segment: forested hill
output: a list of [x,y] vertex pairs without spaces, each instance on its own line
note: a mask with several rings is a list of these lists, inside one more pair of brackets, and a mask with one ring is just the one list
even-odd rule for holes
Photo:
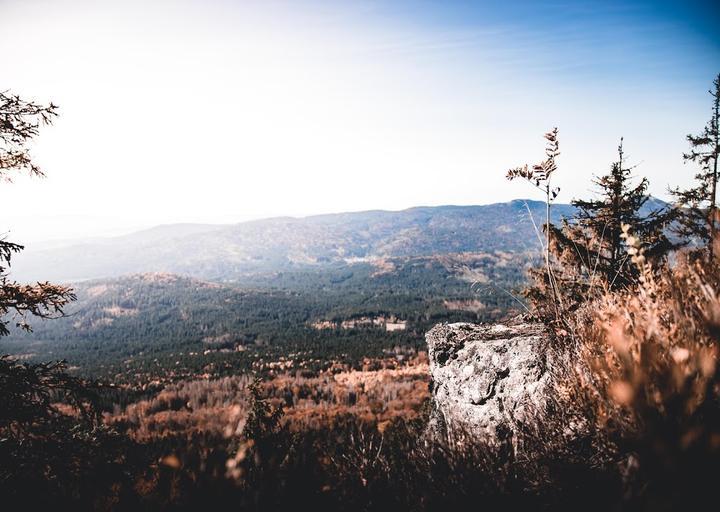
[[[31,359],[64,358],[83,373],[120,379],[130,363],[139,374],[149,378],[159,372],[176,377],[203,374],[209,357],[218,364],[215,375],[247,369],[255,360],[297,354],[328,365],[333,359],[359,365],[364,357],[377,356],[397,345],[415,350],[423,346],[423,334],[437,322],[470,321],[493,321],[523,309],[517,293],[524,283],[528,267],[537,261],[539,243],[528,208],[539,226],[544,218],[544,203],[517,201],[487,206],[416,208],[399,212],[366,212],[319,216],[302,219],[279,218],[228,226],[177,225],[160,227],[116,239],[32,253],[13,269],[17,276],[53,279],[94,278],[73,285],[79,299],[66,308],[65,318],[33,323],[34,334],[15,331],[4,340],[5,350]],[[571,206],[555,205],[555,218],[572,213]]]
[[[324,215],[301,218],[275,218],[230,225],[175,225],[161,226],[126,236],[45,249],[34,249],[32,245],[14,259],[13,276],[20,281],[46,280],[69,281],[111,277],[140,272],[171,272],[210,280],[231,281],[250,274],[369,259],[393,257],[412,257],[482,251],[537,251],[539,246],[529,210],[539,227],[544,220],[545,210],[544,202],[515,200],[510,202],[479,206],[418,207],[400,211],[373,211]],[[553,220],[572,215],[573,207],[559,204],[553,206]]]
[[478,254],[458,261],[451,257],[395,258],[381,267],[366,263],[319,266],[307,270],[252,277],[252,287],[239,287],[169,274],[148,273],[73,284],[78,299],[67,307],[63,318],[32,321],[32,334],[13,328],[11,335],[3,339],[3,350],[29,360],[65,359],[83,375],[108,377],[118,382],[152,380],[159,375],[193,377],[201,374],[224,375],[247,370],[257,359],[292,358],[322,366],[337,360],[360,365],[364,357],[377,357],[396,346],[414,349],[423,347],[424,333],[438,321],[490,321],[504,316],[516,303],[510,295],[496,288],[513,289],[521,282],[528,261],[523,255],[499,254]]

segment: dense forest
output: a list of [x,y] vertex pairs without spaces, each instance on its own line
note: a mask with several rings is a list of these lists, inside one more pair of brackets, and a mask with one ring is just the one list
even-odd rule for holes
[[[270,361],[294,353],[297,365],[307,370],[319,370],[339,361],[357,368],[365,357],[378,357],[397,346],[417,350],[424,346],[424,332],[440,321],[492,321],[522,308],[517,295],[529,260],[527,254],[499,253],[475,253],[437,257],[397,258],[384,261],[382,269],[367,263],[326,265],[319,269],[289,271],[247,277],[242,283],[219,284],[168,274],[145,274],[109,280],[83,282],[74,286],[77,300],[66,308],[63,318],[34,322],[32,334],[16,330],[3,341],[5,349],[30,360],[65,359],[75,373],[122,383],[164,379],[175,380],[203,374],[222,376],[258,367],[258,360]],[[394,318],[402,322],[402,330],[388,332],[384,323],[348,325],[349,320]],[[333,325],[317,328],[324,321]]]

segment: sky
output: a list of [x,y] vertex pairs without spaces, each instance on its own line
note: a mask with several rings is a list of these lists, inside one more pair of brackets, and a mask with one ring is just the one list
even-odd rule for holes
[[31,144],[32,155],[48,175],[45,179],[23,178],[1,186],[0,231],[19,242],[116,235],[159,224],[182,222],[227,223],[267,217],[449,204],[483,204],[525,197],[541,199],[529,185],[504,179],[507,168],[542,160],[545,131],[559,126],[561,152],[556,179],[562,202],[592,194],[591,177],[610,168],[621,135],[637,174],[650,178],[652,194],[666,199],[668,185],[689,185],[695,170],[682,162],[686,134],[700,131],[710,115],[709,87],[720,69],[720,6],[710,1],[495,1],[157,0],[0,0],[0,88],[33,100],[58,104],[60,117]]

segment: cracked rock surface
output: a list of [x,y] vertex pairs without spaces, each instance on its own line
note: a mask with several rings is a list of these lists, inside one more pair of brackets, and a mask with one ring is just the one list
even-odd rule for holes
[[478,437],[490,444],[497,444],[499,440],[519,431],[525,423],[534,423],[542,418],[547,395],[550,391],[547,358],[548,337],[543,325],[517,319],[505,324],[475,324],[461,323],[437,325],[426,334],[433,387],[433,409],[430,421],[430,434],[443,435],[456,431]]

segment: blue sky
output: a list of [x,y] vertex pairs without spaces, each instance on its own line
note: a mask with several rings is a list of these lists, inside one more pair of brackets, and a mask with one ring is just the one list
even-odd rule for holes
[[[559,126],[562,152],[557,178],[563,201],[590,194],[590,177],[609,168],[620,136],[638,173],[650,177],[652,194],[664,197],[668,185],[687,184],[695,171],[682,163],[685,134],[700,130],[708,118],[710,103],[706,92],[720,68],[720,8],[712,2],[631,2],[287,1],[171,0],[113,2],[81,0],[0,0],[0,46],[5,54],[2,88],[61,105],[61,118],[43,132],[32,150],[50,176],[45,180],[21,180],[7,187],[1,213],[5,227],[24,240],[106,235],[168,222],[232,222],[274,215],[297,215],[378,208],[398,209],[419,205],[488,203],[533,195],[533,190],[504,180],[504,169],[541,158],[544,130]],[[17,214],[28,200],[37,205],[34,215]]]

